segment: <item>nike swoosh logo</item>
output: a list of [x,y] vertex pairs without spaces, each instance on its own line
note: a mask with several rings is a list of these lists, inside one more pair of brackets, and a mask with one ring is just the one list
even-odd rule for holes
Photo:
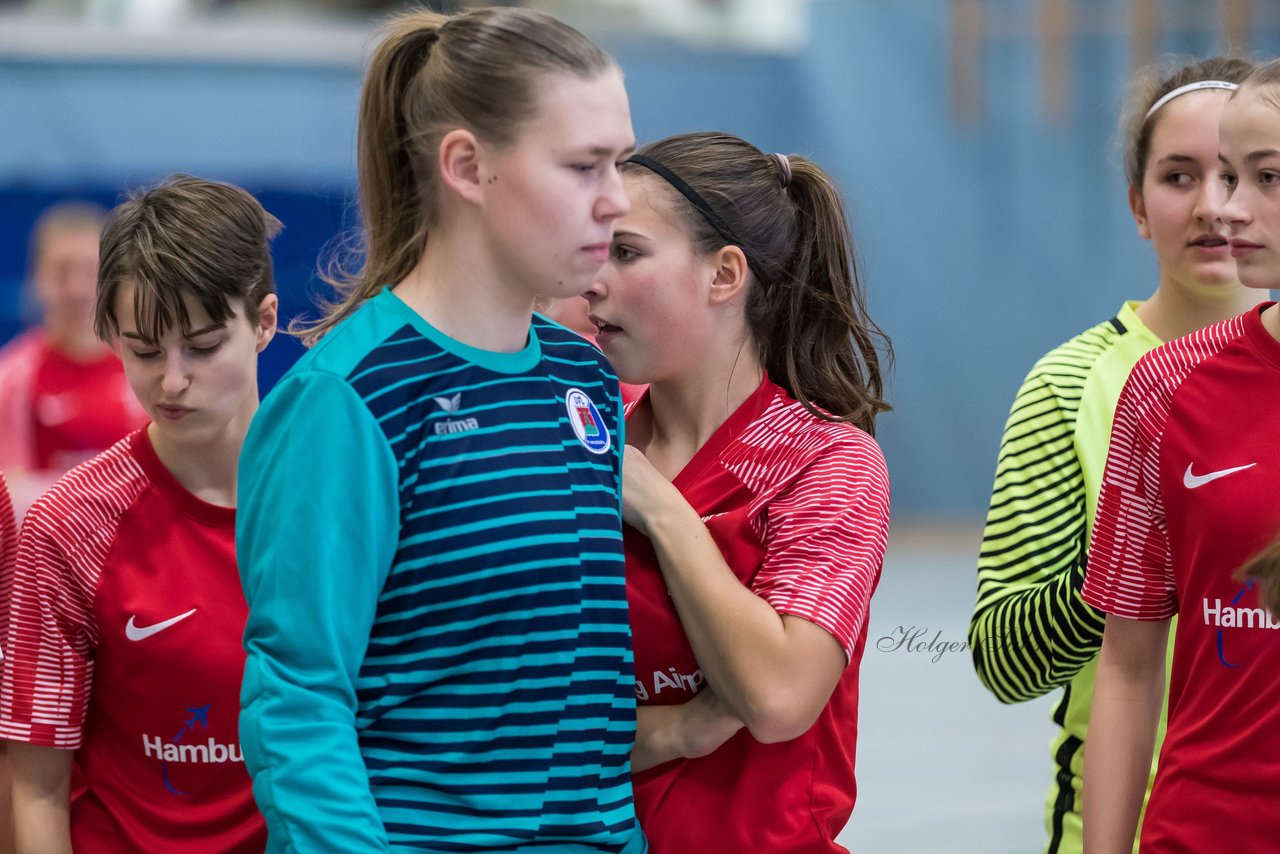
[[35,403],[35,413],[37,421],[43,426],[50,427],[56,427],[69,421],[76,417],[78,411],[76,405],[76,396],[72,393],[64,393],[57,395],[45,395],[37,399]]
[[1192,471],[1193,464],[1189,464],[1184,476],[1184,486],[1189,489],[1194,489],[1225,476],[1255,467],[1256,463],[1252,463],[1245,465],[1216,471],[1201,475],[1194,475]]
[[136,617],[131,615],[125,629],[126,637],[131,641],[140,641],[171,627],[194,614],[197,609],[193,608],[187,612],[153,625],[145,627],[136,626]]

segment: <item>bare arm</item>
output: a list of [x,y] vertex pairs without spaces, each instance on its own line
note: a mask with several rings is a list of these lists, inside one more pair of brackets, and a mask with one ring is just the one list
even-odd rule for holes
[[631,756],[632,772],[639,772],[679,758],[695,758],[708,755],[723,744],[743,727],[743,723],[731,715],[712,689],[706,687],[687,703],[665,706],[642,706],[637,709],[637,735]]
[[16,854],[71,854],[69,807],[69,791],[73,751],[32,745],[10,740],[7,753],[13,778],[12,793]]
[[829,700],[847,664],[845,653],[839,642],[824,629],[804,619],[781,614],[736,578],[701,519],[672,485],[634,447],[626,447],[624,465],[624,518],[651,539],[669,590],[696,660],[731,716],[741,721],[758,741],[769,743],[794,739],[811,727]]
[[14,837],[12,802],[12,777],[11,764],[6,741],[0,741],[0,838],[3,842],[0,847],[6,844],[12,846]]
[[1094,699],[1085,748],[1083,808],[1085,850],[1091,854],[1127,854],[1131,851],[1150,771],[1156,731],[1164,692],[1164,667],[1169,621],[1138,621],[1108,615],[1097,670]]

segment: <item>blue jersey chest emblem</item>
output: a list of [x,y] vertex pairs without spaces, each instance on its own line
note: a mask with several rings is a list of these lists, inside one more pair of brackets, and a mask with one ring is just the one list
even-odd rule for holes
[[611,448],[611,437],[606,425],[596,406],[584,392],[576,388],[568,391],[565,398],[565,403],[569,421],[580,443],[590,452],[596,454],[605,454]]

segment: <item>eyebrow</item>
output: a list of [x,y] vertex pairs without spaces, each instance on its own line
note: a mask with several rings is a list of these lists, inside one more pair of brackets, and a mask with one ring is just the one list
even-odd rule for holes
[[1250,153],[1245,158],[1245,163],[1253,163],[1271,156],[1275,156],[1280,155],[1280,151],[1273,149],[1265,149]]
[[1157,160],[1157,164],[1168,162],[1179,163],[1195,163],[1197,159],[1189,155],[1176,153],[1168,155]]
[[[226,328],[226,323],[212,323],[199,329],[190,331],[184,335],[185,339],[189,340],[202,335],[222,329]],[[137,340],[146,343],[154,343],[148,338],[138,333],[132,332],[122,332],[121,337]]]
[[[616,149],[595,145],[593,146],[588,146],[583,150],[592,157],[613,157]],[[622,159],[628,157],[635,152],[636,146],[633,144],[622,150],[618,156]]]
[[615,230],[614,235],[615,239],[620,237],[637,238],[648,240],[653,239],[642,233],[626,230]]

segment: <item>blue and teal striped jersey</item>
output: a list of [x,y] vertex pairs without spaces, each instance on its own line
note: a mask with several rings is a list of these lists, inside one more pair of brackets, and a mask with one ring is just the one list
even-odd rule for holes
[[244,640],[248,655],[242,696],[241,739],[256,798],[267,819],[271,851],[645,851],[632,804],[629,757],[635,730],[635,707],[620,533],[621,424],[617,380],[595,348],[571,332],[536,316],[526,349],[506,355],[472,349],[433,328],[389,291],[383,291],[323,338],[272,391],[254,420],[240,462],[237,549],[250,614]]

